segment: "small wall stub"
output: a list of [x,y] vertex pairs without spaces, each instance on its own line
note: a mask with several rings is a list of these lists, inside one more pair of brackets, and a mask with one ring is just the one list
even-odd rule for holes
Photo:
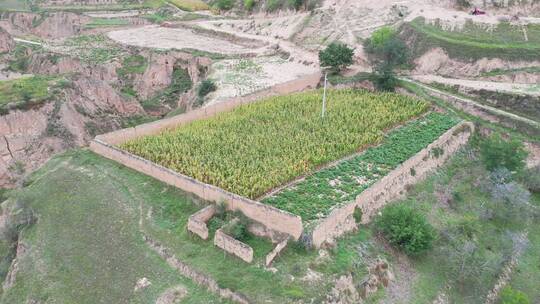
[[269,267],[282,250],[287,246],[289,239],[290,238],[285,238],[284,240],[278,243],[270,253],[266,256],[265,263],[266,267]]
[[209,205],[204,208],[193,214],[189,217],[188,222],[187,229],[191,232],[199,236],[204,240],[208,239],[209,231],[207,225],[208,220],[212,218],[216,211],[215,205]]
[[218,229],[215,234],[214,239],[214,245],[220,248],[229,253],[238,257],[247,263],[251,263],[253,260],[253,249],[248,245],[228,235],[221,230],[223,229]]
[[469,138],[474,130],[474,125],[469,122],[462,122],[446,132],[431,144],[406,161],[370,187],[357,196],[355,201],[340,208],[333,210],[329,216],[321,221],[315,228],[312,235],[313,241],[313,245],[318,248],[325,242],[331,241],[347,232],[351,231],[355,226],[350,223],[354,223],[353,214],[356,207],[361,208],[363,214],[362,219],[363,224],[369,223],[379,210],[392,200],[396,200],[404,195],[407,187],[416,183],[423,179],[434,169],[440,166],[453,154],[462,146],[467,143]]

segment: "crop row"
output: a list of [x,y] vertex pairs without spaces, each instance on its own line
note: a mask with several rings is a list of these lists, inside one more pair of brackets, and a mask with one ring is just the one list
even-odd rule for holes
[[381,145],[370,148],[360,155],[341,162],[334,166],[319,171],[290,187],[285,189],[274,195],[263,200],[262,202],[301,216],[304,221],[309,222],[327,216],[332,208],[355,200],[358,195],[399,165],[414,155],[441,136],[445,132],[458,123],[458,119],[447,114],[433,112],[419,119],[413,121],[389,133]]
[[203,182],[214,185],[234,193],[254,199],[275,188],[313,170],[322,165],[359,151],[369,145],[378,144],[384,137],[385,131],[425,112],[429,106],[426,102],[406,96],[389,93],[373,93],[357,90],[330,90],[328,96],[328,103],[325,117],[321,119],[321,90],[268,98],[263,101],[242,106],[208,119],[196,121],[173,130],[169,130],[158,135],[139,138],[121,145],[123,149]]

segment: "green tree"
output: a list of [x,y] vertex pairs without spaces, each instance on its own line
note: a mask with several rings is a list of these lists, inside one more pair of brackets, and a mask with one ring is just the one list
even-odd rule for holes
[[374,79],[376,87],[380,90],[387,91],[393,91],[398,82],[394,70],[398,67],[407,63],[409,55],[409,51],[405,43],[398,37],[396,32],[391,27],[383,27],[373,33],[371,37],[364,42],[364,48],[369,55],[372,63],[375,67]]
[[378,231],[382,233],[391,244],[403,250],[409,255],[418,255],[426,251],[431,248],[436,235],[435,231],[424,215],[420,213],[408,205],[402,203],[390,205],[384,208],[381,215],[375,221],[375,226]]
[[516,139],[506,140],[502,138],[499,134],[493,134],[480,144],[480,151],[483,162],[488,170],[492,171],[498,168],[505,168],[511,171],[515,171],[519,172],[524,169],[527,153],[522,142]]
[[220,10],[231,10],[234,5],[234,0],[218,0],[213,4]]
[[330,68],[332,72],[336,73],[349,66],[353,63],[353,59],[354,49],[350,48],[345,44],[338,42],[334,42],[326,47],[326,49],[319,52],[319,58],[321,66],[326,68]]

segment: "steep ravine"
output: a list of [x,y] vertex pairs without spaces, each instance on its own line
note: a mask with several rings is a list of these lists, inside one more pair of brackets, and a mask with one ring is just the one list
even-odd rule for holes
[[[36,169],[51,156],[72,147],[85,146],[95,135],[127,126],[131,124],[158,118],[177,108],[190,109],[195,101],[197,84],[206,77],[206,73],[211,60],[179,52],[163,52],[155,53],[150,51],[130,50],[130,57],[136,56],[144,59],[140,66],[126,68],[126,59],[99,64],[87,64],[76,58],[39,51],[29,55],[26,74],[63,76],[64,82],[46,102],[28,108],[14,109],[0,116],[0,188],[13,187],[28,173]],[[185,87],[183,91],[170,89],[176,85],[174,78],[178,71],[183,72]],[[134,92],[126,93],[127,81]],[[149,99],[152,103],[152,108],[144,108]]]

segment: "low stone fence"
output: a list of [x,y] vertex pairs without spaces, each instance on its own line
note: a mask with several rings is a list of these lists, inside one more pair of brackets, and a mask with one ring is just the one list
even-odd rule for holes
[[357,196],[356,201],[335,210],[325,219],[320,222],[315,228],[312,235],[313,241],[313,245],[318,248],[326,241],[331,241],[347,232],[352,230],[356,225],[353,216],[355,208],[359,207],[362,211],[362,223],[368,223],[379,210],[389,202],[397,199],[403,196],[406,192],[407,187],[418,182],[427,176],[430,171],[440,166],[454,153],[462,146],[467,143],[469,138],[474,130],[474,125],[469,122],[462,122],[452,128],[431,144],[406,161],[370,187]]
[[187,229],[191,232],[199,236],[204,240],[208,239],[209,231],[207,226],[207,222],[212,218],[216,211],[215,205],[208,205],[208,206],[191,215],[188,220]]
[[220,228],[216,232],[214,238],[214,245],[220,248],[229,253],[238,257],[247,263],[251,263],[253,260],[253,249],[248,245],[228,235]]
[[272,263],[274,260],[285,247],[286,249],[287,243],[288,245],[289,238],[285,238],[284,240],[278,243],[270,253],[266,256],[265,263],[266,267],[269,267]]

